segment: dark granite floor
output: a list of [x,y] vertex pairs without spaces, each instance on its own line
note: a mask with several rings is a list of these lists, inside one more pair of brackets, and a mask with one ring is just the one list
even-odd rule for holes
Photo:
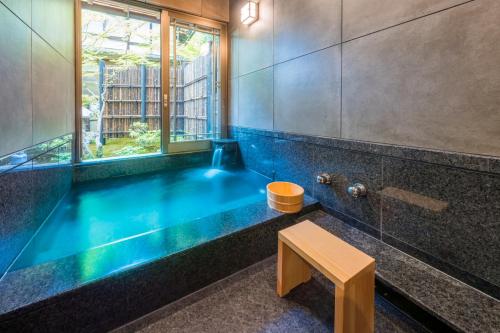
[[[135,332],[286,332],[333,332],[333,284],[316,272],[310,282],[295,289],[287,297],[282,299],[277,296],[275,291],[276,277],[275,256],[264,261],[165,307],[124,327],[117,329],[114,333]],[[376,294],[376,332],[428,332],[422,326],[405,315],[378,294]]]

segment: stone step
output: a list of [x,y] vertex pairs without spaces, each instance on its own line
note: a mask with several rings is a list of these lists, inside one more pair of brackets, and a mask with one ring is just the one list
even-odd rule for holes
[[376,259],[376,276],[379,281],[389,286],[397,292],[454,329],[464,332],[500,332],[500,301],[393,247],[361,231],[322,211],[318,210],[301,217],[299,221],[309,220],[322,227],[362,251]]

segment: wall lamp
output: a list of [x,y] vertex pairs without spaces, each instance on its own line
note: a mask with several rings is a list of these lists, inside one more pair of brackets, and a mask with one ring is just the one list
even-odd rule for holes
[[258,3],[255,1],[248,0],[245,4],[241,9],[241,16],[240,18],[242,23],[246,25],[249,25],[253,23],[258,20],[259,13],[258,12]]

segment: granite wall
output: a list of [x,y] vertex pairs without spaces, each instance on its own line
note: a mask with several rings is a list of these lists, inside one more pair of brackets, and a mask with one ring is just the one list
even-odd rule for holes
[[73,174],[72,165],[73,156],[72,152],[73,140],[72,135],[66,135],[47,141],[6,156],[0,157],[0,254],[0,278],[58,203],[71,188]]
[[82,163],[74,166],[74,170],[73,183],[79,183],[93,181],[97,181],[110,178],[136,175],[160,171],[199,167],[205,167],[209,166],[212,160],[212,151],[199,151],[201,152],[182,153],[178,154],[145,156],[139,156],[132,158],[113,159],[91,162]]
[[[500,158],[411,148],[401,146],[367,143],[358,141],[299,135],[276,131],[259,130],[240,127],[230,127],[230,135],[239,141],[242,160],[247,167],[277,180],[292,181],[304,187],[307,194],[319,200],[327,211],[373,236],[430,264],[500,299],[500,200]],[[368,190],[367,198],[354,199],[346,193],[347,187],[357,182],[364,184]],[[316,184],[316,176],[325,171],[333,175],[333,185]]]
[[[276,179],[294,181],[301,185],[328,210],[383,241],[420,258],[496,297],[500,297],[500,200],[500,85],[499,38],[500,2],[493,0],[410,0],[348,0],[260,0],[260,20],[249,26],[241,25],[238,16],[244,0],[232,0],[230,4],[230,122],[232,136],[239,140],[243,161],[247,167]],[[368,197],[355,200],[346,193],[348,185],[359,181],[368,187]],[[314,178],[321,172],[333,173],[335,177],[333,186],[317,185]]]
[[74,130],[74,0],[0,0],[0,190],[0,277],[58,202],[70,188],[72,179],[71,163],[72,159],[72,134]]

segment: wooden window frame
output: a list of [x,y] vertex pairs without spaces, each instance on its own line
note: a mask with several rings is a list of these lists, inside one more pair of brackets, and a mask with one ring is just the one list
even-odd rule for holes
[[81,22],[81,12],[82,8],[81,4],[81,0],[75,0],[74,6],[75,10],[74,16],[75,52],[75,135],[73,151],[74,153],[74,159],[76,163],[80,163],[82,155],[82,112],[82,60],[81,29],[82,31]]
[[220,31],[220,42],[221,84],[220,88],[221,96],[221,137],[227,137],[227,91],[228,87],[227,82],[228,69],[227,28],[227,24],[217,21],[188,14],[167,10],[162,10],[161,18],[162,50],[162,85],[163,111],[162,126],[168,130],[162,132],[162,149],[167,150],[163,153],[176,153],[207,150],[211,149],[211,140],[203,140],[179,142],[170,142],[170,97],[169,93],[170,79],[170,49],[170,23],[171,19],[176,19],[218,30]]
[[[170,98],[169,94],[170,76],[169,46],[170,44],[170,19],[174,18],[196,24],[220,30],[220,67],[221,83],[220,87],[221,101],[220,119],[221,137],[223,138],[227,137],[228,112],[228,56],[227,23],[157,7],[154,7],[162,12],[160,16],[161,36],[161,51],[162,111],[161,118],[162,130],[161,151],[160,155],[191,152],[210,150],[212,140],[189,141],[170,143]],[[81,33],[81,11],[82,9],[81,0],[75,0],[75,60],[75,132],[74,149],[75,163],[82,163],[82,121],[81,117],[82,101],[82,56]],[[132,156],[126,158],[133,158],[138,156]]]

